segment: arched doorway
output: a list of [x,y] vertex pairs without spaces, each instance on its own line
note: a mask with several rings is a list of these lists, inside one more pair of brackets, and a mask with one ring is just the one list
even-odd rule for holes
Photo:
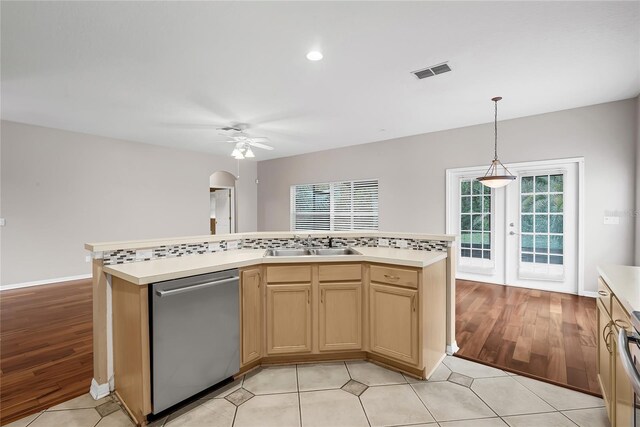
[[228,234],[236,232],[236,190],[235,185],[236,181],[236,177],[232,174],[226,171],[216,171],[210,177],[210,230],[211,234]]

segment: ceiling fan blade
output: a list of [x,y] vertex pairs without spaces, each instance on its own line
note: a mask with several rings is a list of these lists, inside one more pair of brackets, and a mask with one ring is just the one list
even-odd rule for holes
[[267,137],[249,137],[249,139],[253,142],[268,142],[269,140],[269,138]]
[[267,150],[274,150],[274,147],[264,144],[257,142],[252,141],[248,142],[248,144],[254,147],[255,147]]

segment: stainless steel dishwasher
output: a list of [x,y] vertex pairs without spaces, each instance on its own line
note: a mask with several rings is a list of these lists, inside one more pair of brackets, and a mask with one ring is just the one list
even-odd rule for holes
[[153,413],[158,413],[230,377],[239,371],[239,276],[238,269],[234,269],[175,280],[155,283],[151,285],[151,318],[152,340],[151,346],[152,372],[152,391]]

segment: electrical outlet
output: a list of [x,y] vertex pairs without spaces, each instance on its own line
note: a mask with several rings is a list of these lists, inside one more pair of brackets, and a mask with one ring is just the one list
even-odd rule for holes
[[618,225],[619,223],[619,217],[615,216],[605,216],[604,219],[604,224],[607,225]]
[[227,244],[227,249],[230,250],[238,249],[239,245],[239,242],[236,240],[232,241],[229,241]]
[[378,246],[381,247],[389,247],[389,239],[383,238],[379,238],[378,241]]
[[151,249],[143,249],[139,250],[136,250],[136,260],[140,260],[151,259],[153,256],[153,250]]
[[398,248],[405,249],[408,247],[408,244],[406,240],[400,239],[396,241],[396,245]]
[[219,242],[210,242],[208,245],[208,251],[211,252],[217,252],[221,250],[221,247]]
[[85,258],[85,262],[89,263],[90,261],[91,263],[91,255],[86,255]]
[[4,218],[0,218],[0,226],[4,226],[3,227],[6,225],[6,219]]

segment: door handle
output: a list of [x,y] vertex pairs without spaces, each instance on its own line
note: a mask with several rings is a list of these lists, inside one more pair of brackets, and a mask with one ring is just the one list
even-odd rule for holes
[[623,368],[627,375],[636,394],[640,394],[640,376],[635,367],[629,348],[629,340],[633,341],[634,345],[639,341],[638,337],[636,335],[628,333],[625,329],[620,329],[618,335],[618,350]]
[[178,294],[189,292],[206,288],[211,287],[230,282],[236,281],[240,278],[238,276],[234,276],[218,280],[204,283],[196,285],[191,285],[179,288],[164,291],[156,290],[156,295],[160,297],[165,297]]
[[511,231],[510,230],[509,235],[513,235],[511,236],[515,235],[519,235],[520,234],[513,231]]

